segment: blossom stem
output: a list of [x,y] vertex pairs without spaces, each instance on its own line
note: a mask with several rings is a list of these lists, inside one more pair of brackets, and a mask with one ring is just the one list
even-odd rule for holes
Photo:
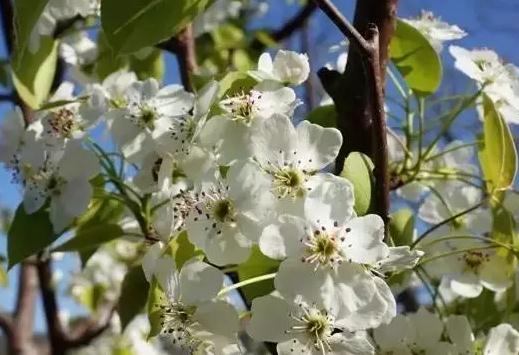
[[479,247],[455,250],[445,253],[432,256],[429,258],[423,259],[418,263],[416,267],[418,267],[435,260],[439,259],[453,255],[460,254],[473,251],[482,250],[495,249],[501,247],[499,246],[493,245],[491,246]]
[[263,281],[269,280],[275,278],[276,274],[277,273],[272,273],[264,275],[263,275],[248,279],[234,284],[224,288],[220,290],[217,296],[218,297],[222,296],[231,291],[245,286]]
[[473,235],[453,235],[455,236],[450,236],[442,237],[435,239],[423,245],[422,244],[422,248],[425,248],[431,245],[445,241],[450,240],[471,239],[480,240],[486,242],[492,243],[498,246],[500,246],[507,249],[512,250],[512,246],[508,244],[503,243],[493,239],[485,237]]
[[447,149],[437,154],[431,156],[423,160],[423,162],[427,162],[438,158],[442,156],[463,148],[469,147],[476,146],[479,144],[479,141],[463,144],[458,145],[449,149]]
[[486,200],[482,200],[477,204],[456,214],[449,217],[437,224],[433,226],[420,235],[411,245],[411,249],[413,248],[432,232],[440,227],[453,221],[462,216],[475,210],[479,208],[483,205],[485,204]]
[[438,134],[429,145],[423,154],[423,158],[426,159],[432,151],[438,142],[448,131],[450,127],[463,111],[473,105],[477,99],[481,94],[484,87],[483,85],[482,88],[475,93],[475,94],[464,100],[453,110],[450,113],[447,117],[447,122],[443,126],[441,130]]

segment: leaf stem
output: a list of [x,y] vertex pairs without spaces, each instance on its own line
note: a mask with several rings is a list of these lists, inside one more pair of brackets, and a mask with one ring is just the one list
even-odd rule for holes
[[248,285],[275,278],[276,274],[277,273],[272,273],[264,275],[263,275],[248,279],[231,285],[220,290],[218,294],[217,293],[217,297],[220,297],[231,291]]

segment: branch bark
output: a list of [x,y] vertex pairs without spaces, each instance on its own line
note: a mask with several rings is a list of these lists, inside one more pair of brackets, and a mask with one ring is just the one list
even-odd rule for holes
[[176,55],[178,63],[181,81],[186,91],[194,92],[194,85],[192,79],[192,74],[198,69],[196,54],[194,38],[191,24],[188,24],[184,29],[177,37],[173,37],[166,41],[159,44],[158,47]]
[[[351,25],[347,20],[329,0],[315,0],[318,5],[350,42],[350,46],[354,50],[349,51],[348,65],[345,72],[342,76],[336,72],[322,69],[319,74],[325,88],[334,100],[339,118],[337,124],[344,138],[344,142],[336,162],[336,169],[338,173],[342,171],[344,160],[351,151],[359,151],[369,155],[374,162],[375,168],[374,173],[376,182],[375,187],[375,211],[384,221],[387,233],[389,209],[389,182],[386,131],[386,123],[384,107],[384,85],[385,63],[387,59],[387,47],[389,39],[385,33],[382,40],[376,23],[367,23],[362,27],[364,35],[357,31],[359,27]],[[356,21],[363,25],[368,14],[362,4],[370,1],[364,0],[357,2]],[[358,71],[352,72],[353,64],[351,58],[357,58],[360,67]],[[379,3],[391,2],[394,0],[378,1]],[[380,49],[383,42],[386,46],[385,50]],[[361,105],[356,107],[350,103],[355,103]],[[358,64],[353,60],[354,65]]]

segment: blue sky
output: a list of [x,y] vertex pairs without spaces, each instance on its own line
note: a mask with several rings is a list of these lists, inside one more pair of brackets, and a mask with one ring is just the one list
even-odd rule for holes
[[[456,43],[467,48],[476,47],[487,47],[496,51],[506,60],[519,65],[519,47],[517,43],[517,35],[519,31],[519,2],[515,0],[462,0],[448,1],[426,0],[402,0],[398,15],[402,17],[416,16],[423,9],[427,9],[442,17],[447,22],[456,24],[463,28],[470,35]],[[328,48],[342,39],[340,35],[322,14],[318,14],[311,20],[310,35],[312,42],[317,44],[311,54],[314,71],[327,62],[334,62],[336,54],[329,54]],[[268,16],[253,25],[260,27],[277,27],[296,10],[297,5],[286,5],[284,1],[270,0],[271,8]],[[20,200],[20,190],[15,186],[10,184],[10,174],[0,167],[0,205],[15,209]],[[14,306],[17,275],[17,271],[15,267],[10,273],[10,282],[8,287],[0,290],[0,311],[9,310]],[[178,82],[176,61],[171,55],[167,55],[166,63],[167,67],[165,82],[172,83]],[[71,272],[79,267],[74,257],[67,257],[55,266],[62,271],[65,281]],[[450,71],[445,73],[449,83],[462,88],[466,87],[466,79],[461,75]],[[75,314],[83,310],[67,297],[60,297],[60,302],[63,309]],[[351,17],[353,1],[337,0],[335,2],[347,16]],[[45,329],[41,306],[38,300],[38,307],[36,321],[36,328],[41,331]],[[287,42],[288,47],[298,48],[301,40],[296,36]],[[8,104],[0,103],[0,122],[5,112],[10,108]],[[6,246],[5,239],[0,234],[0,254],[5,254]],[[445,65],[447,68],[453,62],[444,51]],[[5,46],[1,42],[0,47],[0,58],[5,58]],[[59,292],[65,293],[62,282]],[[0,93],[6,92],[5,88],[0,88]]]

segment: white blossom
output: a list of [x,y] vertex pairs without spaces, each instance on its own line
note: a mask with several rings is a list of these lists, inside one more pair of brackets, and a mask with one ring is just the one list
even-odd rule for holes
[[463,38],[468,34],[456,25],[451,25],[434,16],[432,12],[422,10],[421,15],[415,19],[404,19],[404,21],[410,24],[422,33],[426,37],[437,52],[441,52],[443,46],[443,42],[455,40]]
[[365,355],[374,354],[374,349],[367,338],[366,334],[362,332],[350,332],[343,326],[337,308],[309,299],[299,296],[292,299],[284,299],[277,295],[270,295],[254,299],[251,308],[252,318],[247,328],[248,333],[257,341],[263,341],[278,342],[277,349],[279,355],[299,354],[316,355],[334,354],[349,355]]
[[260,80],[271,80],[279,82],[283,84],[299,85],[306,81],[310,72],[310,68],[307,54],[301,54],[293,51],[279,50],[276,54],[273,61],[269,53],[264,53],[260,56],[257,70],[249,72],[252,76]]

